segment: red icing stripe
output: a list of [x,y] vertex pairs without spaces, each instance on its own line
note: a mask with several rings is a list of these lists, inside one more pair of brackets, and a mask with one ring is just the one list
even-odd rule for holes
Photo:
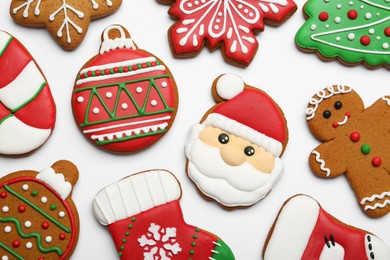
[[23,47],[23,45],[14,38],[8,46],[4,52],[2,56],[0,56],[0,69],[1,73],[0,82],[0,89],[2,88],[14,80],[22,71],[25,67],[31,60],[32,58],[28,51]]
[[6,117],[12,113],[0,102],[0,122]]

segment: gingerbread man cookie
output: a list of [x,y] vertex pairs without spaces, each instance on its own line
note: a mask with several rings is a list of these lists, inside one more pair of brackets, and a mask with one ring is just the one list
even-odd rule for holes
[[261,90],[248,85],[238,76],[234,74],[223,74],[214,81],[212,88],[213,97],[217,104],[204,115],[200,123],[193,126],[187,140],[185,151],[187,159],[187,173],[202,194],[217,201],[222,205],[229,208],[252,205],[262,199],[269,193],[280,177],[282,172],[282,162],[280,158],[288,142],[288,133],[287,124],[283,113],[274,100]]
[[310,99],[306,114],[307,122],[313,135],[324,143],[313,149],[309,159],[310,167],[316,175],[325,178],[333,178],[345,174],[358,200],[360,206],[364,213],[371,217],[380,217],[390,212],[390,176],[389,172],[390,166],[390,138],[388,134],[390,130],[390,96],[384,96],[369,107],[365,108],[362,100],[357,93],[348,86],[340,85],[332,85],[320,91]]
[[14,21],[22,25],[33,27],[46,27],[54,39],[60,46],[66,50],[72,50],[76,48],[80,45],[86,34],[91,20],[97,19],[112,14],[120,7],[122,0],[12,0],[10,8],[10,14]]
[[173,2],[169,12],[172,17],[179,20],[169,30],[169,38],[173,55],[177,57],[192,57],[197,55],[205,45],[211,49],[221,48],[226,61],[239,66],[248,66],[257,51],[258,43],[254,33],[264,30],[264,23],[270,24],[275,26],[281,24],[291,16],[296,11],[297,7],[295,3],[291,0],[231,0],[227,1],[219,0],[178,0],[176,1],[158,0],[163,3]]
[[0,178],[0,259],[4,260],[13,259],[70,259],[78,241],[79,229],[79,217],[75,206],[71,197],[73,185],[78,181],[78,171],[75,165],[68,161],[63,160],[55,163],[50,167],[39,172],[26,170],[13,173]]

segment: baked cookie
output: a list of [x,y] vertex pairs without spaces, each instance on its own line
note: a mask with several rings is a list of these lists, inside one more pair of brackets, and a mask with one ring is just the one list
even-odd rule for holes
[[390,2],[386,1],[370,0],[341,0],[337,1],[323,0],[309,0],[305,5],[303,11],[307,20],[299,30],[296,35],[296,43],[298,48],[306,52],[315,52],[324,60],[338,59],[343,63],[347,65],[353,65],[361,63],[370,68],[374,68],[382,66],[390,67]]
[[0,71],[2,72],[0,78],[0,155],[9,156],[24,156],[34,151],[44,144],[51,134],[54,128],[56,119],[56,107],[47,81],[40,68],[32,56],[18,40],[6,32],[0,30]]
[[229,247],[219,238],[211,233],[185,223],[179,201],[181,194],[181,188],[179,183],[172,173],[165,170],[151,170],[131,175],[102,189],[95,197],[93,204],[94,213],[98,221],[103,225],[107,226],[113,238],[118,255],[122,259],[199,259],[234,260],[234,256]]
[[371,217],[380,217],[390,212],[390,175],[388,170],[390,166],[390,139],[388,134],[390,130],[390,96],[384,96],[369,107],[365,108],[363,102],[358,94],[348,86],[340,85],[332,85],[320,91],[310,99],[306,114],[307,123],[314,136],[323,142],[311,152],[309,159],[310,167],[316,175],[325,178],[333,178],[345,174],[364,213]]
[[210,49],[221,48],[225,60],[230,63],[240,66],[248,66],[257,51],[258,43],[254,34],[264,30],[264,23],[276,26],[281,24],[291,16],[296,11],[297,7],[295,3],[291,0],[234,0],[230,1],[214,0],[178,0],[174,1],[164,0],[158,0],[163,3],[173,2],[169,12],[172,18],[179,20],[169,30],[169,39],[172,52],[175,57],[184,58],[196,56],[203,49],[204,44]]
[[32,171],[28,170],[15,172],[0,178],[0,256],[2,260],[13,259],[69,259],[75,248],[78,240],[79,230],[79,219],[77,211],[71,197],[72,191],[72,186],[78,181],[78,171],[75,165],[71,162],[62,160],[55,163],[50,167],[40,172]]
[[306,260],[343,260],[341,259],[359,260],[390,259],[390,251],[383,241],[371,233],[346,224],[338,220],[322,209],[318,202],[306,195],[297,195],[285,201],[271,229],[268,234],[263,250],[263,260],[270,260],[278,259],[291,260],[299,259]]
[[122,0],[36,0],[12,0],[10,7],[10,14],[15,22],[28,27],[46,27],[54,39],[60,46],[66,50],[72,50],[76,48],[80,45],[86,34],[91,20],[97,19],[112,14],[120,7]]
[[81,69],[76,79],[72,99],[73,114],[76,122],[86,137],[100,148],[117,153],[127,153],[146,148],[161,138],[170,128],[174,120],[178,105],[178,95],[175,80],[167,67],[159,58],[144,50],[140,49],[135,45],[126,29],[119,25],[112,25],[105,29],[102,35],[102,43],[99,54],[90,59]]
[[249,206],[257,202],[267,195],[278,180],[282,172],[282,162],[280,158],[288,142],[288,133],[287,124],[282,111],[276,103],[265,92],[245,84],[241,78],[234,74],[223,74],[213,81],[212,94],[216,104],[203,117],[199,124],[193,126],[188,137],[185,149],[187,160],[187,174],[197,186],[201,193],[227,207]]

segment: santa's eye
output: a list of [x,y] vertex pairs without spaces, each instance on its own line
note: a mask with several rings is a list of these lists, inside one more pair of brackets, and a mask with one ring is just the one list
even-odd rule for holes
[[245,146],[244,152],[247,156],[251,156],[254,155],[255,151],[255,149],[251,146],[247,146],[246,148]]
[[331,117],[331,112],[329,110],[325,110],[323,113],[323,117],[327,119]]
[[342,108],[342,102],[340,101],[336,101],[334,104],[334,108],[338,110]]
[[229,136],[226,134],[223,133],[219,135],[218,138],[219,142],[222,144],[227,144],[229,141]]

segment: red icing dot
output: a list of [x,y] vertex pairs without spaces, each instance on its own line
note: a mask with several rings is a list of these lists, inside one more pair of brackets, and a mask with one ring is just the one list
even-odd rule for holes
[[141,64],[142,69],[143,68],[146,68],[148,66],[146,65],[148,64],[145,63]]
[[372,165],[375,167],[379,167],[381,165],[382,161],[383,160],[379,157],[373,157],[372,161]]
[[95,73],[96,76],[100,76],[101,75],[101,71],[100,70],[96,70]]
[[386,27],[388,28],[385,28],[384,33],[386,36],[390,37],[390,27]]
[[358,132],[352,132],[350,135],[350,137],[351,141],[356,142],[360,140],[360,133]]
[[370,37],[368,36],[362,36],[360,39],[361,44],[366,46],[370,44]]
[[61,240],[65,240],[66,239],[66,235],[62,233],[59,235],[59,239]]
[[47,222],[42,222],[41,227],[44,229],[48,229],[49,227],[49,223]]
[[21,243],[19,242],[21,241],[15,240],[12,242],[12,246],[15,248],[19,247]]
[[129,72],[127,71],[129,70],[127,66],[123,67],[123,71],[125,72]]
[[1,192],[0,194],[0,198],[4,198],[3,199],[7,197],[7,193],[5,192]]
[[43,257],[39,257],[38,260],[44,260],[44,258]]
[[18,208],[18,210],[20,213],[24,213],[26,211],[26,207],[22,205],[21,204]]
[[92,75],[92,71],[88,71],[87,73],[88,77],[91,77]]
[[345,114],[348,118],[352,115],[351,114],[350,112],[346,112]]
[[331,125],[335,128],[337,128],[339,126],[338,122],[335,122]]
[[347,14],[348,18],[352,20],[356,19],[358,15],[358,12],[355,10],[349,10]]
[[119,71],[118,67],[114,67],[114,69],[113,69],[115,73],[118,73]]
[[110,70],[109,69],[105,69],[104,71],[105,75],[109,75],[110,74]]
[[137,70],[138,68],[138,66],[137,65],[133,65],[132,68],[132,70]]
[[153,66],[156,66],[156,62],[154,61],[150,63],[152,67]]
[[329,20],[328,19],[329,16],[327,12],[322,12],[319,14],[319,18],[322,22],[323,21]]

